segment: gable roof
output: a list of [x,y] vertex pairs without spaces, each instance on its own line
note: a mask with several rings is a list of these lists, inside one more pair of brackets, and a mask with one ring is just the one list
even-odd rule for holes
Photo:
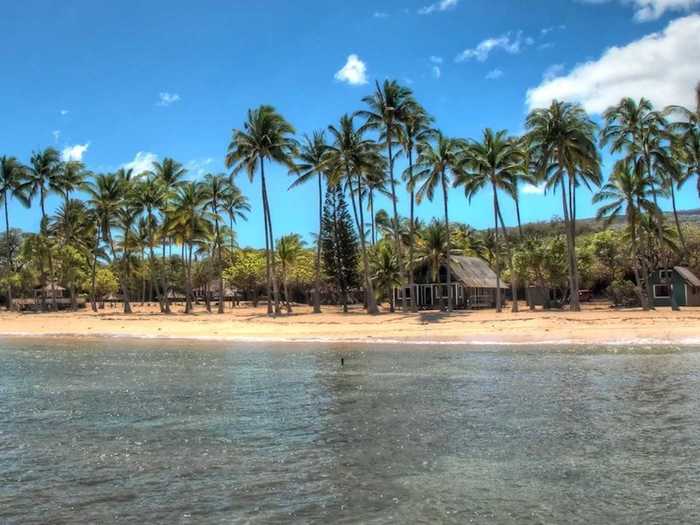
[[693,274],[691,270],[686,267],[680,266],[675,266],[674,269],[687,283],[693,286],[700,286],[700,279],[694,274]]
[[[496,274],[485,261],[479,258],[459,255],[451,255],[450,262],[452,271],[464,286],[475,288],[496,288]],[[501,288],[507,288],[507,287],[501,280]]]

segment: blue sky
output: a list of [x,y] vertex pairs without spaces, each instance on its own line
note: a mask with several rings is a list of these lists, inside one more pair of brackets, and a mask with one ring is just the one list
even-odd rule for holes
[[[32,151],[51,145],[83,160],[92,171],[109,171],[128,163],[139,167],[153,159],[171,155],[189,167],[191,176],[223,170],[223,158],[233,128],[241,126],[248,108],[272,103],[302,134],[336,123],[341,114],[361,108],[361,98],[371,92],[374,81],[392,77],[410,87],[446,135],[477,139],[485,126],[520,133],[528,109],[556,97],[579,101],[594,115],[623,94],[650,97],[656,104],[692,104],[692,88],[700,77],[700,0],[492,0],[487,2],[473,0],[323,1],[151,1],[26,0],[5,3],[0,25],[3,80],[0,84],[0,154],[15,155],[26,163]],[[287,192],[291,180],[284,169],[271,167],[271,198],[275,236],[294,231],[307,235],[317,229],[316,198],[312,186]],[[451,191],[451,217],[480,228],[491,226],[488,195],[466,202],[461,191]],[[255,207],[249,221],[239,227],[239,242],[244,245],[262,245],[259,187],[240,176],[240,185]],[[560,214],[560,200],[532,189],[522,198],[524,220],[545,220]],[[37,229],[38,209],[24,210],[13,204],[12,225],[25,229]],[[681,208],[699,207],[690,183],[679,197]],[[440,202],[422,204],[418,213],[426,219],[440,213]],[[594,214],[588,195],[580,194],[580,216]],[[408,210],[403,193],[399,210]]]

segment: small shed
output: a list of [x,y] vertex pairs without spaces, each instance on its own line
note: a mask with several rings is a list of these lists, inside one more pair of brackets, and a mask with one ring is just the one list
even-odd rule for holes
[[678,306],[700,306],[700,279],[689,268],[682,266],[676,266],[672,268],[659,270],[653,273],[651,281],[655,306],[671,306],[671,287],[668,283],[672,283],[672,290]]
[[[404,289],[394,288],[394,296],[395,304],[400,304],[405,293],[409,302],[416,300],[418,308],[425,309],[434,309],[448,303],[448,291],[452,295],[454,308],[484,308],[495,307],[496,300],[497,276],[485,261],[479,258],[452,254],[450,258],[451,282],[451,292],[447,285],[447,266],[446,261],[442,262],[437,273],[437,279],[433,279],[433,270],[427,261],[418,265],[415,271],[415,284]],[[502,281],[499,287],[504,290],[508,288]]]

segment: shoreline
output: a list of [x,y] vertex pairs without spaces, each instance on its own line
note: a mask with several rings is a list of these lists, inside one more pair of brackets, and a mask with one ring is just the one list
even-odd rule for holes
[[39,338],[176,340],[210,342],[334,344],[365,344],[430,346],[592,346],[687,346],[700,345],[700,308],[685,308],[678,313],[665,308],[646,313],[639,309],[615,310],[601,304],[587,304],[582,312],[529,310],[524,307],[517,313],[506,311],[499,314],[492,310],[452,312],[384,313],[370,317],[357,308],[344,315],[333,307],[325,307],[322,314],[312,314],[310,307],[298,305],[293,313],[268,318],[264,306],[228,308],[225,314],[208,313],[201,308],[193,314],[159,314],[157,305],[137,305],[133,314],[125,314],[109,307],[96,313],[89,311],[46,313],[0,312],[0,338]]

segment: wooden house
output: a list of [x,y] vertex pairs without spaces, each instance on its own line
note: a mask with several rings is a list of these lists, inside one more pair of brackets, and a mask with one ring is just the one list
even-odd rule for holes
[[[454,308],[462,309],[473,308],[488,308],[495,307],[496,299],[496,274],[484,260],[474,257],[469,257],[458,255],[450,255],[451,289]],[[445,261],[441,264],[437,274],[437,278],[433,278],[435,273],[428,262],[418,265],[415,271],[415,284],[404,289],[394,288],[394,300],[397,305],[401,304],[405,292],[410,305],[415,298],[419,309],[436,309],[441,308],[448,303],[447,268]],[[502,297],[505,304],[505,291],[508,287],[501,281],[500,286],[503,291]]]
[[671,306],[671,287],[668,283],[672,283],[672,288],[676,301],[679,306],[700,306],[700,280],[689,268],[682,266],[676,266],[671,269],[662,269],[653,273],[651,280],[654,303],[655,306]]

